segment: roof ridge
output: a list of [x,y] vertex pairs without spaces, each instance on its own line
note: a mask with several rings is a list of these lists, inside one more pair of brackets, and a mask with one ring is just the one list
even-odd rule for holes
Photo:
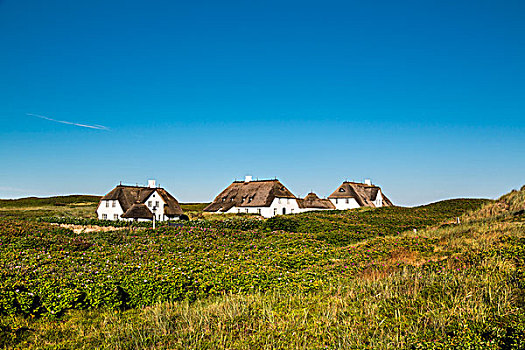
[[252,180],[248,181],[240,180],[236,180],[232,183],[244,183],[261,182],[269,182],[280,181],[277,179],[266,179],[264,180]]

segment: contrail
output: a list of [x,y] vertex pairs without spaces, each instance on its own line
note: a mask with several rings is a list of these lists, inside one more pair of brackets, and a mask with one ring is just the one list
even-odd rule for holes
[[55,122],[70,125],[87,128],[99,130],[104,130],[108,131],[111,130],[107,127],[100,125],[90,125],[77,123],[66,121],[58,120],[54,119],[44,116],[30,113],[26,113],[26,115],[35,117]]

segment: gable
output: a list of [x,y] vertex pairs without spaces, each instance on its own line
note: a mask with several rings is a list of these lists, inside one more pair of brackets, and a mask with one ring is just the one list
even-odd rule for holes
[[132,208],[134,204],[144,204],[155,192],[163,200],[165,205],[164,210],[164,214],[169,215],[182,215],[183,212],[177,200],[163,188],[154,188],[134,186],[129,186],[119,185],[116,187],[102,198],[101,201],[110,200],[118,200],[123,211],[125,213]]
[[375,202],[379,193],[381,193],[383,200],[383,206],[390,206],[393,204],[384,195],[378,186],[352,182],[344,182],[327,198],[332,199],[338,199],[351,198],[355,199],[357,203],[361,206],[371,207],[375,207],[374,201]]

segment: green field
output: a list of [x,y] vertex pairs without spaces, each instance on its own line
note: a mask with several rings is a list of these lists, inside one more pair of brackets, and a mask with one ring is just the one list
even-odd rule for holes
[[[43,217],[58,217],[81,218],[91,219],[96,218],[96,210],[101,196],[84,195],[71,195],[69,196],[59,196],[44,198],[33,197],[9,200],[5,199],[0,199],[0,217],[7,217],[27,219],[33,219]],[[209,203],[180,203],[182,209],[190,215],[201,211]]]
[[190,221],[185,227],[127,228],[117,231],[74,234],[68,229],[47,223],[15,217],[0,218],[0,346],[8,348],[98,348],[119,349],[140,348],[217,349],[296,349],[401,348],[424,349],[524,349],[525,342],[525,187],[494,202],[486,200],[450,200],[415,208],[398,207],[310,213],[259,220],[246,216],[236,218]]

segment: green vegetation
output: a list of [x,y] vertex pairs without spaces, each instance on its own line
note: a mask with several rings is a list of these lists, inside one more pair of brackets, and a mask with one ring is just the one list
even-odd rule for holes
[[[415,208],[389,208],[332,212],[317,212],[260,220],[251,217],[193,221],[184,227],[130,228],[107,232],[74,233],[66,228],[41,222],[0,219],[0,314],[0,346],[23,348],[106,348],[117,349],[140,348],[232,348],[236,349],[313,348],[514,349],[525,348],[525,224],[520,215],[499,213],[496,220],[482,214],[498,203],[484,200],[452,200]],[[501,199],[507,202],[519,202],[521,191]],[[461,216],[461,225],[453,224]],[[510,205],[508,211],[518,212]]]
[[40,217],[50,216],[65,217],[88,218],[96,218],[95,211],[100,200],[100,196],[76,195],[60,196],[45,198],[39,198],[33,197],[9,200],[0,200],[0,217],[10,217],[24,219],[34,219]]
[[[76,219],[96,219],[96,210],[101,197],[89,195],[70,195],[68,196],[58,196],[43,198],[32,197],[17,199],[0,199],[0,217],[8,217],[21,219],[54,218],[67,218],[71,220]],[[192,216],[201,216],[200,211],[209,203],[181,203],[181,208],[188,214]]]

